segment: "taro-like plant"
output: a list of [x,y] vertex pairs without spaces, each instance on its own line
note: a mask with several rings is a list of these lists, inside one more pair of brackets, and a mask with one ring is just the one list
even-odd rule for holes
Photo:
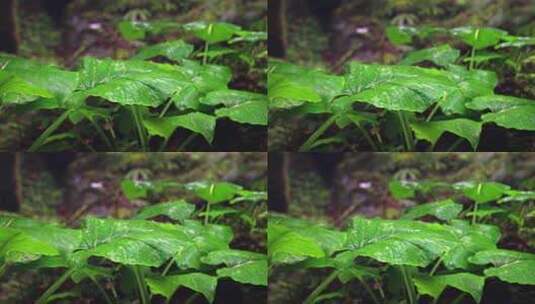
[[[503,47],[528,46],[534,42],[530,38],[510,36],[504,31],[493,29],[459,28],[447,32],[468,43],[472,49],[469,67],[464,67],[460,61],[461,52],[446,44],[410,53],[397,65],[366,64],[354,61],[349,63],[343,75],[333,75],[317,69],[310,69],[275,60],[270,63],[268,79],[268,95],[272,115],[312,115],[324,117],[324,121],[301,146],[299,150],[306,151],[335,144],[346,144],[350,136],[355,133],[361,138],[361,142],[370,150],[414,150],[426,143],[429,150],[434,150],[437,143],[446,132],[453,135],[458,139],[442,149],[455,150],[461,143],[467,143],[473,150],[477,150],[484,125],[492,123],[507,129],[535,131],[535,125],[530,117],[535,116],[535,101],[523,98],[495,94],[498,78],[495,72],[477,69],[478,50],[495,45]],[[443,32],[445,29],[425,28],[417,32],[411,28],[392,28],[387,32],[392,39],[400,43],[408,43],[413,35],[429,35]],[[411,66],[424,61],[431,61],[438,68]],[[350,126],[356,132],[342,131]],[[334,132],[334,125],[340,131]]]
[[[58,114],[27,150],[31,151],[50,150],[57,146],[72,145],[73,142],[85,145],[90,149],[123,150],[162,150],[166,148],[176,129],[183,129],[189,136],[184,137],[177,150],[185,149],[198,134],[209,143],[213,142],[217,120],[228,119],[238,124],[267,126],[267,99],[265,95],[246,91],[230,89],[229,84],[233,75],[227,66],[209,64],[191,59],[194,51],[193,46],[181,40],[174,40],[144,47],[130,60],[97,59],[90,57],[83,58],[79,68],[72,72],[57,67],[8,55],[0,55],[0,106],[3,110],[10,108],[17,112],[49,111]],[[158,63],[146,60],[163,56],[171,63]],[[106,148],[93,147],[90,143],[95,141]],[[66,132],[66,125],[72,128]]]
[[[79,229],[68,228],[59,224],[47,223],[11,214],[0,215],[0,259],[3,271],[43,271],[47,269],[61,269],[64,273],[34,302],[46,303],[56,295],[67,279],[78,285],[85,280],[93,284],[100,295],[99,300],[105,303],[117,303],[121,301],[138,299],[139,303],[151,303],[157,294],[171,300],[177,289],[187,288],[194,292],[193,297],[202,296],[210,303],[214,300],[218,280],[225,278],[239,283],[260,286],[267,286],[267,260],[265,254],[230,248],[233,232],[229,226],[207,223],[198,220],[194,205],[181,200],[145,206],[131,219],[120,219],[87,217]],[[119,291],[113,286],[126,279],[133,288]],[[206,197],[212,199],[213,192],[207,192]],[[154,221],[163,218],[168,218],[167,222]],[[228,199],[240,199],[234,196],[224,196]]]
[[[328,292],[330,286],[336,281],[345,286],[359,285],[363,288],[342,288],[342,290],[362,290],[365,301],[376,303],[394,302],[419,303],[427,298],[432,298],[436,303],[447,288],[454,288],[458,293],[449,299],[454,302],[470,296],[477,304],[481,300],[485,283],[491,277],[512,284],[535,285],[532,273],[535,269],[535,254],[503,249],[496,246],[502,235],[497,226],[472,222],[457,218],[463,207],[452,201],[444,201],[409,210],[400,220],[367,219],[362,217],[353,218],[348,228],[340,230],[316,223],[280,215],[272,215],[269,220],[268,231],[268,253],[270,272],[300,269],[311,271],[321,269],[327,273],[320,282],[302,302],[308,304],[335,297],[342,298],[350,295],[339,292]],[[425,215],[434,215],[439,222],[427,222],[415,220]]]

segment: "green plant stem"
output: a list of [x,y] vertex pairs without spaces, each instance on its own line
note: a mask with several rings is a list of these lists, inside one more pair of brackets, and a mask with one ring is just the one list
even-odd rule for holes
[[448,150],[448,152],[451,152],[452,151],[464,141],[465,140],[461,138],[459,139],[452,144]]
[[375,304],[380,304],[379,300],[378,300],[373,291],[369,286],[363,279],[359,278],[358,279],[359,281],[364,287],[372,299]]
[[406,116],[403,112],[399,111],[398,113],[399,119],[402,129],[402,131],[407,151],[412,151],[413,149],[413,141],[408,124],[408,122]]
[[358,128],[361,132],[368,143],[372,148],[374,152],[379,150],[378,147],[373,140],[364,127],[363,128],[360,124],[356,124]]
[[337,116],[333,115],[320,126],[307,140],[300,148],[299,150],[300,152],[304,152],[309,151],[314,144],[328,129],[331,125],[335,123]]
[[70,269],[65,272],[42,294],[36,302],[36,304],[42,304],[46,303],[48,298],[61,287],[61,286],[70,276],[74,271],[74,269]]
[[209,219],[210,205],[211,205],[210,202],[207,202],[205,213],[204,221],[204,225],[207,225],[209,223]]
[[68,117],[69,113],[70,115],[70,110],[67,110],[60,115],[35,141],[28,149],[28,152],[34,152],[38,150],[44,143],[61,125]]
[[140,297],[141,303],[144,304],[149,304],[150,302],[148,292],[144,283],[144,276],[142,272],[140,271],[139,266],[132,266],[132,269],[136,278],[136,283],[137,281]]
[[405,267],[402,265],[400,268],[402,275],[404,283],[409,300],[409,304],[415,304],[416,297],[414,293],[414,291],[411,286],[410,279]]
[[109,139],[106,135],[103,130],[94,120],[90,119],[91,124],[94,126],[97,131],[97,132],[102,139],[106,144],[110,150],[111,151],[115,151],[114,147]]
[[206,65],[208,62],[208,58],[207,54],[209,50],[209,42],[207,41],[205,41],[203,57],[203,65]]
[[434,116],[440,107],[440,104],[437,102],[430,113],[427,117],[425,121],[428,122],[432,121],[431,120]]
[[336,279],[338,275],[338,271],[334,271],[322,281],[309,295],[304,301],[303,304],[312,304],[317,297]]
[[175,262],[175,258],[173,257],[168,263],[162,273],[161,276],[166,276],[166,275],[174,263]]
[[471,59],[469,67],[469,70],[473,70],[474,68],[475,61],[474,60],[476,52],[476,51],[475,47],[472,47],[471,52]]
[[147,151],[147,147],[145,135],[143,129],[143,127],[141,123],[140,114],[138,110],[135,106],[131,106],[132,115],[133,115],[138,133],[139,139],[140,144],[143,151]]
[[98,281],[94,276],[90,275],[89,277],[97,287],[98,288],[100,292],[103,296],[107,304],[112,304],[112,302],[110,298],[108,296],[106,292],[99,282]]
[[[475,200],[474,205],[472,220],[472,225],[476,224],[477,222],[477,218],[478,204],[479,204],[478,200]],[[480,183],[479,182],[477,189],[477,195],[480,196],[482,188],[482,184]]]
[[433,276],[436,271],[441,263],[442,263],[443,257],[442,255],[437,261],[431,270],[429,274],[429,276]]
[[173,104],[173,101],[170,97],[169,100],[166,104],[164,108],[160,114],[159,114],[158,118],[163,118],[169,109],[172,104]]
[[197,293],[194,294],[188,298],[184,304],[189,304],[194,303],[194,301],[198,298],[199,294]]
[[178,148],[177,151],[182,151],[196,138],[198,134],[196,133],[192,133],[184,140]]

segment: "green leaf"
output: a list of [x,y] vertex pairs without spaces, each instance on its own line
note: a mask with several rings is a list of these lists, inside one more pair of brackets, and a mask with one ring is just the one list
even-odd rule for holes
[[410,44],[412,41],[412,37],[414,33],[415,35],[415,31],[413,28],[407,27],[388,26],[386,29],[386,35],[387,37],[390,41],[391,42],[396,45],[403,45]]
[[388,187],[389,191],[395,199],[402,199],[413,198],[415,195],[415,190],[416,188],[414,184],[409,182],[396,180],[393,180],[389,182]]
[[485,27],[481,28],[468,26],[464,27],[460,27],[452,29],[451,32],[453,35],[459,38],[469,45],[473,47],[478,50],[497,45],[503,37],[507,36],[507,32],[494,28]]
[[361,256],[369,257],[385,263],[396,265],[408,265],[412,266],[425,267],[437,258],[447,252],[458,244],[458,236],[456,232],[448,226],[415,221],[399,220],[364,219],[360,217],[353,218],[353,224],[348,233],[348,240],[347,245],[350,250],[337,256],[336,259],[343,264],[347,264],[356,257]]
[[438,46],[434,47],[411,52],[407,54],[405,58],[399,64],[406,65],[411,65],[425,61],[430,61],[436,64],[436,65],[445,67],[453,63],[458,59],[460,55],[460,51],[456,49],[451,48],[448,44]]
[[233,280],[241,283],[262,286],[267,286],[268,282],[268,269],[266,260],[259,260],[255,261],[251,261],[241,264],[230,267],[221,268],[217,270],[217,275],[220,277],[229,277]]
[[454,184],[454,189],[462,191],[465,196],[479,203],[485,203],[496,200],[503,196],[509,189],[510,191],[510,186],[503,184],[495,182],[460,182]]
[[191,109],[195,110],[199,110],[200,106],[199,100],[200,94],[199,90],[192,84],[188,84],[178,89],[171,98],[176,108],[180,111],[188,110]]
[[438,299],[446,287],[450,286],[470,294],[476,303],[480,302],[482,295],[485,281],[485,277],[478,276],[470,273],[456,273],[456,274],[433,276],[429,276],[421,275],[412,277],[419,294],[429,295],[435,299]]
[[521,106],[513,107],[494,113],[489,113],[482,116],[483,121],[488,122],[492,122],[502,127],[512,129],[532,131],[535,131],[535,105],[530,105],[528,106]]
[[467,108],[480,111],[488,109],[493,112],[497,112],[508,109],[516,107],[527,106],[535,106],[535,101],[530,100],[526,99],[503,95],[488,95],[486,96],[478,96],[468,103],[466,105]]
[[132,58],[141,60],[150,59],[159,56],[163,56],[175,61],[179,61],[190,56],[194,49],[193,46],[187,43],[182,40],[174,40],[148,46],[140,49],[139,52]]
[[501,54],[493,52],[488,52],[482,51],[477,53],[477,55],[463,59],[463,62],[467,62],[469,63],[473,61],[476,64],[480,64],[484,62],[488,62],[497,59],[501,59],[505,58],[505,56]]
[[227,108],[221,108],[216,110],[215,113],[217,117],[227,117],[232,120],[239,123],[266,126],[268,125],[268,107],[267,100],[254,100],[246,102]]
[[146,219],[155,217],[160,215],[164,215],[170,218],[178,221],[182,221],[187,218],[191,216],[195,210],[195,206],[192,204],[190,204],[183,200],[178,200],[180,201],[175,201],[156,204],[145,207],[140,210],[134,218],[139,219]]
[[213,302],[215,292],[217,285],[217,278],[203,273],[188,273],[190,274],[185,274],[162,277],[147,277],[146,281],[151,291],[150,293],[163,295],[166,299],[170,299],[178,288],[183,287],[190,289],[203,295],[207,299],[209,303]]
[[223,105],[226,107],[230,107],[234,106],[239,105],[246,102],[251,101],[261,100],[262,101],[266,100],[266,96],[262,94],[254,93],[245,91],[233,90],[225,89],[227,90],[219,90],[210,92],[200,99],[200,103],[212,106]]
[[86,91],[88,95],[101,97],[111,102],[118,103],[122,105],[137,105],[155,107],[159,106],[164,100],[165,96],[162,95],[157,91],[145,84],[141,82],[129,79],[113,79],[113,80],[95,87]]
[[522,202],[531,201],[535,200],[535,191],[523,191],[511,190],[506,192],[506,197],[503,198],[498,201],[498,203],[515,202]]
[[471,263],[482,265],[491,263],[495,266],[484,270],[485,276],[496,276],[501,280],[507,282],[517,284],[535,285],[535,278],[533,274],[535,270],[535,255],[533,254],[501,249],[482,251],[475,254],[470,260]]
[[239,26],[227,23],[221,22],[212,23],[200,22],[194,22],[183,25],[184,29],[193,33],[197,37],[207,42],[212,43],[216,43],[230,40],[234,35],[238,34],[242,30]]
[[418,205],[407,210],[401,217],[401,219],[416,219],[428,215],[432,215],[439,219],[446,221],[450,220],[457,217],[462,210],[462,205],[459,204],[450,199],[440,201]]
[[143,124],[151,136],[160,136],[167,139],[170,138],[178,127],[184,128],[201,135],[210,143],[213,141],[216,123],[216,117],[199,112],[194,112],[192,113],[176,116],[172,116],[160,118],[147,118],[143,119]]
[[34,85],[17,76],[11,74],[0,70],[0,103],[16,104],[20,104],[30,102],[35,100],[40,97],[47,98],[52,98],[55,96],[47,90],[40,87]]
[[226,182],[219,182],[215,183],[209,182],[193,182],[185,185],[187,189],[195,193],[197,196],[211,204],[220,203],[225,201],[229,201],[237,195],[243,188],[238,185]]
[[225,249],[223,250],[211,251],[205,256],[200,260],[204,263],[211,265],[216,265],[223,264],[227,266],[234,266],[249,262],[251,261],[266,260],[266,255],[249,251],[232,249]]
[[301,261],[311,257],[314,258],[320,258],[326,255],[322,248],[317,244],[313,238],[303,236],[295,232],[289,232],[279,237],[275,238],[271,236],[268,227],[268,255],[272,264],[288,264]]
[[43,256],[53,256],[61,254],[56,248],[47,242],[42,241],[33,238],[29,235],[16,229],[6,228],[0,228],[0,257],[7,262],[24,263],[36,260]]
[[471,145],[474,150],[476,150],[478,145],[482,127],[481,123],[467,119],[459,118],[460,119],[455,119],[439,121],[423,122],[415,122],[411,123],[411,127],[415,133],[416,138],[430,142],[434,146],[439,139],[445,132],[449,132],[467,140]]

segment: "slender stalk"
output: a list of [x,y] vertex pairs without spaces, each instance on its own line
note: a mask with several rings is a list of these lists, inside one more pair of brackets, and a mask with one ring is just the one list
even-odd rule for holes
[[358,128],[361,132],[368,143],[372,148],[374,152],[379,150],[378,147],[373,140],[364,127],[363,128],[360,124],[356,124]]
[[404,283],[409,300],[409,304],[415,304],[416,297],[415,296],[414,291],[411,287],[410,280],[409,276],[404,266],[400,266],[400,268],[402,275]]
[[448,152],[451,152],[452,151],[464,141],[465,140],[461,138],[459,139],[452,144],[448,150]]
[[208,58],[207,54],[209,50],[209,42],[207,41],[205,41],[203,57],[203,65],[206,65],[208,62]]
[[476,52],[476,51],[475,47],[472,47],[471,52],[471,56],[470,54],[471,59],[469,67],[469,70],[473,70],[474,68],[474,64],[475,64],[474,60]]
[[192,134],[188,136],[189,137],[185,139],[178,148],[177,151],[183,151],[185,148],[187,146],[196,138],[198,134],[196,133],[192,133]]
[[103,130],[94,120],[90,119],[91,124],[94,126],[97,131],[97,132],[101,138],[106,144],[110,150],[111,151],[112,151],[116,150],[109,139],[106,135]]
[[28,149],[28,152],[34,152],[38,150],[45,142],[61,125],[68,117],[69,113],[70,115],[70,110],[67,110],[60,115],[36,140]]
[[407,152],[408,151],[412,151],[413,149],[413,144],[412,137],[410,133],[410,130],[407,122],[406,115],[401,111],[399,111],[398,114],[400,123],[402,128],[402,132],[406,147]]
[[161,113],[159,114],[158,118],[162,118],[164,117],[166,113],[169,109],[173,102],[171,98],[169,98],[169,99]]
[[434,116],[440,107],[440,104],[437,102],[430,113],[427,117],[425,121],[427,122],[431,121],[431,120]]
[[138,132],[139,140],[142,150],[145,151],[147,150],[146,140],[141,121],[138,109],[134,106],[131,106],[131,110],[136,126]]
[[162,273],[161,276],[165,276],[168,272],[174,263],[175,262],[175,258],[173,257],[168,263]]
[[300,148],[299,150],[300,152],[304,152],[309,151],[316,141],[328,130],[331,125],[335,123],[337,117],[333,115],[320,126],[307,140]]
[[210,205],[211,205],[208,201],[207,203],[205,212],[204,221],[204,225],[206,225],[209,223],[209,219]]
[[429,274],[429,276],[433,276],[436,271],[441,263],[442,263],[443,259],[443,256],[441,256],[437,261],[431,270]]
[[[472,224],[476,224],[477,222],[477,218],[478,204],[478,200],[475,200],[474,208],[473,213],[472,220]],[[477,195],[479,196],[481,192],[482,188],[482,184],[480,183],[479,182],[477,189]]]
[[106,292],[99,282],[98,282],[94,276],[90,275],[90,278],[97,287],[104,298],[107,304],[111,304],[113,303],[109,297],[108,296]]
[[359,281],[364,287],[372,299],[375,304],[380,304],[379,300],[378,300],[373,291],[365,281],[359,278],[358,279]]
[[36,304],[42,304],[46,303],[48,298],[61,287],[61,286],[70,276],[74,271],[74,269],[69,269],[60,276],[41,296],[36,302]]
[[141,271],[140,272],[139,266],[132,266],[132,269],[134,273],[138,287],[140,298],[142,304],[149,304],[150,302],[148,292],[144,283],[144,276]]
[[198,298],[199,294],[200,293],[195,293],[186,300],[185,304],[189,304],[194,303],[194,301]]
[[338,275],[338,271],[333,271],[330,275],[325,278],[309,295],[304,301],[303,304],[312,304],[317,297],[336,279]]

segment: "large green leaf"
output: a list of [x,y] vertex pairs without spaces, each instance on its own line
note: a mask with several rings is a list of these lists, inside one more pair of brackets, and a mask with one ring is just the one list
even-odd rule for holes
[[482,296],[485,279],[484,277],[479,276],[469,273],[456,273],[456,274],[433,276],[423,275],[412,277],[419,294],[429,295],[435,299],[438,299],[446,287],[450,286],[470,294],[476,303],[479,303]]
[[170,299],[178,288],[183,287],[190,289],[203,295],[207,299],[209,303],[213,302],[215,292],[217,285],[217,278],[203,273],[188,273],[190,274],[185,274],[160,277],[147,277],[146,281],[152,293],[163,295],[165,298]]
[[476,49],[481,49],[497,45],[503,37],[507,36],[507,32],[494,28],[485,27],[481,28],[468,26],[451,29],[451,33],[455,36],[458,37],[466,43]]
[[265,100],[266,96],[262,94],[244,91],[225,89],[227,90],[219,90],[210,92],[200,99],[200,103],[212,106],[220,105],[224,105],[226,107],[230,107],[234,106],[239,105],[246,102],[256,100]]
[[488,109],[493,112],[497,112],[508,109],[521,106],[535,106],[535,101],[530,100],[526,99],[503,95],[488,95],[486,96],[479,96],[473,99],[473,100],[466,104],[467,108],[480,111]]
[[470,181],[468,182],[458,182],[453,185],[456,190],[462,191],[464,195],[473,200],[479,203],[485,203],[496,200],[503,196],[509,189],[510,191],[510,186],[501,183],[495,182],[474,182]]
[[454,230],[447,226],[416,221],[399,220],[395,221],[376,219],[366,219],[358,217],[353,220],[353,224],[348,233],[348,240],[347,245],[351,250],[337,256],[337,260],[346,264],[356,257],[361,256],[369,257],[385,263],[396,265],[407,265],[425,267],[438,257],[447,252],[458,244],[458,237]]
[[217,109],[215,112],[216,116],[221,117],[227,117],[232,120],[239,123],[246,124],[251,124],[256,125],[267,126],[268,122],[268,105],[267,100],[252,100],[230,107]]
[[171,60],[178,61],[188,57],[192,53],[194,49],[192,45],[186,43],[182,40],[175,40],[173,41],[168,41],[161,43],[153,45],[148,46],[140,49],[138,53],[132,58],[137,59],[148,59],[153,58],[159,56],[164,56]]
[[495,267],[488,268],[484,270],[485,276],[495,276],[502,280],[510,283],[521,284],[535,285],[535,278],[533,274],[535,271],[535,255],[533,254],[501,249],[482,251],[475,254],[470,260],[471,263],[483,265],[488,264],[493,264]]
[[0,257],[7,262],[16,262],[23,263],[33,261],[38,259],[42,256],[53,256],[61,254],[55,247],[46,242],[35,239],[20,230],[8,228],[0,228]]
[[224,249],[210,252],[204,257],[200,260],[205,264],[214,265],[224,264],[228,266],[234,266],[242,264],[247,262],[261,260],[266,260],[266,255],[249,251],[230,249]]
[[482,123],[460,117],[459,119],[455,119],[439,121],[423,122],[414,122],[410,124],[415,134],[416,138],[430,142],[434,146],[439,139],[445,132],[449,132],[465,139],[469,142],[474,150],[476,150],[478,145],[482,127]]
[[256,261],[251,261],[233,266],[229,267],[221,268],[217,270],[217,275],[220,277],[229,277],[233,280],[241,283],[248,284],[263,286],[267,286],[268,282],[268,273],[267,260],[258,260]]
[[268,227],[268,255],[272,264],[280,264],[293,263],[301,261],[311,257],[314,258],[320,258],[326,255],[322,248],[317,244],[313,238],[300,235],[296,232],[288,232],[276,238],[272,236],[271,229]]
[[178,221],[182,221],[185,219],[190,217],[195,210],[195,206],[183,200],[178,200],[180,201],[175,201],[156,204],[145,207],[140,210],[134,218],[141,219],[146,219],[161,215],[164,215],[170,218]]
[[123,105],[137,105],[153,107],[159,106],[164,100],[165,96],[164,96],[149,86],[141,82],[130,79],[118,78],[97,86],[86,91],[88,95],[101,97],[109,101]]
[[[34,91],[37,87],[53,95],[53,98],[57,105],[63,107],[76,107],[80,105],[80,100],[72,100],[69,98],[77,87],[79,82],[79,72],[66,71],[52,65],[48,65],[29,60],[7,55],[0,55],[0,66],[3,66],[2,71],[15,76],[32,86]],[[43,95],[43,91],[38,95]]]
[[434,47],[411,52],[407,54],[405,58],[399,64],[407,65],[411,65],[425,61],[430,61],[436,64],[436,65],[445,67],[453,63],[458,59],[460,55],[460,51],[456,49],[451,48],[448,44],[438,46]]
[[145,21],[136,21],[124,20],[119,23],[118,26],[119,31],[124,38],[128,40],[140,40],[145,38],[146,34],[150,34],[154,35],[175,30],[179,30],[183,27],[181,24],[171,21],[160,20],[156,21],[149,22]]
[[47,90],[40,87],[34,85],[17,76],[11,74],[7,72],[0,70],[0,103],[7,104],[20,104],[30,102],[35,100],[41,97],[48,98],[52,98],[55,96]]
[[289,63],[277,61],[270,61],[270,72],[268,76],[268,95],[271,108],[289,108],[301,105],[306,102],[311,103],[328,103],[336,96],[341,95],[344,84],[344,78],[340,76],[330,75],[318,69],[309,69],[297,66]]
[[193,22],[183,25],[184,29],[193,33],[194,35],[203,40],[210,43],[216,43],[230,40],[236,34],[242,30],[239,26],[227,23],[221,22],[212,23],[200,22]]
[[199,112],[195,112],[177,116],[171,116],[160,118],[143,118],[143,124],[151,136],[160,136],[167,139],[170,138],[178,127],[184,128],[201,135],[210,143],[213,141],[216,123],[216,117]]
[[224,182],[219,182],[215,183],[211,182],[194,182],[186,184],[186,189],[187,189],[193,192],[199,197],[208,202],[212,204],[219,203],[230,200],[236,196],[243,188],[240,186],[232,183]]
[[447,221],[457,217],[462,210],[462,205],[459,204],[450,199],[438,201],[436,202],[428,203],[416,206],[409,209],[400,217],[403,219],[416,219],[428,215],[432,215],[439,219]]
[[90,217],[86,219],[82,232],[82,243],[86,249],[75,253],[73,258],[76,262],[81,263],[91,256],[97,256],[105,258],[117,263],[129,265],[139,265],[157,267],[161,265],[190,243],[193,236],[191,231],[182,226],[141,220],[123,220],[101,219]]
[[507,128],[520,130],[535,131],[535,105],[529,105],[525,106],[521,106],[513,107],[494,113],[489,113],[482,116],[483,121],[488,122],[492,122],[502,127]]

